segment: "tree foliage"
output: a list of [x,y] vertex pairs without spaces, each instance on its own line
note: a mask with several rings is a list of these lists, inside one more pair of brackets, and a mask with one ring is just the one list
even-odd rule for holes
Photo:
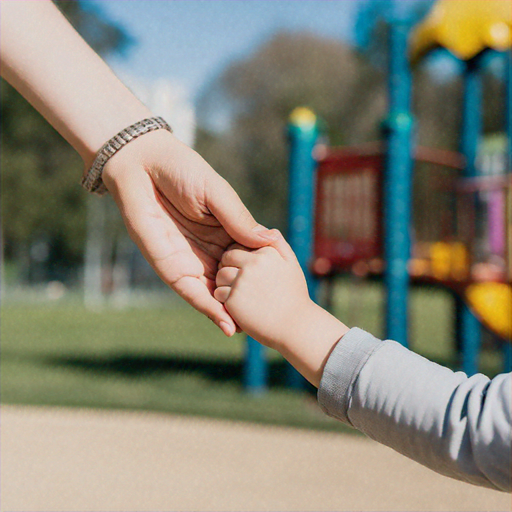
[[[83,167],[78,156],[62,137],[45,121],[43,117],[6,82],[2,79],[0,92],[1,96],[1,181],[2,235],[5,257],[10,258],[24,258],[31,245],[41,240],[49,244],[51,262],[55,264],[74,264],[81,260],[85,235],[85,203],[86,195],[78,185]],[[121,29],[107,22],[96,12],[85,9],[80,1],[57,2],[62,11],[93,48],[102,53],[119,50],[126,47],[130,40]]]
[[285,32],[276,35],[246,60],[235,63],[226,69],[205,94],[202,104],[207,112],[220,98],[227,103],[232,119],[229,128],[219,136],[209,133],[198,133],[198,151],[237,188],[248,205],[261,222],[284,228],[286,215],[287,159],[286,127],[290,113],[296,106],[309,106],[319,117],[332,143],[350,143],[375,139],[379,131],[379,121],[384,112],[385,102],[382,73],[368,65],[351,47],[336,40],[326,39],[306,33],[293,33]]
[[[386,69],[378,58],[376,63],[352,47],[339,41],[303,33],[284,32],[276,35],[245,59],[236,62],[223,71],[204,93],[200,110],[203,114],[202,130],[197,135],[197,149],[217,171],[224,175],[240,193],[250,209],[260,222],[283,229],[286,225],[287,175],[287,151],[286,126],[290,114],[296,106],[309,106],[318,116],[331,145],[353,145],[381,139],[382,122],[387,114],[387,96]],[[413,70],[413,111],[415,118],[416,143],[445,149],[458,150],[462,115],[462,88],[460,78],[439,81],[423,65]],[[503,119],[500,110],[503,103],[503,83],[488,73],[484,78],[483,131],[487,132],[503,129]],[[207,118],[218,115],[219,107],[228,113],[231,121],[228,127],[219,133],[206,128],[212,124]],[[384,23],[377,32],[380,50],[385,56],[387,43],[387,28]]]

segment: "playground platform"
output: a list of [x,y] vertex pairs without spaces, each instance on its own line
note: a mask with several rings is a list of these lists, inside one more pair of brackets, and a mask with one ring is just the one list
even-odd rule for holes
[[3,406],[1,410],[1,511],[68,511],[253,511],[502,511],[511,510],[510,495],[473,486],[442,477],[380,445],[361,436],[339,434],[161,414],[73,409]]

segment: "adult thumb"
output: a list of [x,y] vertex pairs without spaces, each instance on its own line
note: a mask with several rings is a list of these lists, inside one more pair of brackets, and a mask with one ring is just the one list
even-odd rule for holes
[[296,260],[296,256],[293,250],[279,230],[273,228],[272,232],[276,237],[275,241],[271,244],[273,248],[275,248],[279,253],[285,260],[290,261]]
[[208,199],[208,208],[221,224],[225,230],[236,242],[249,248],[255,249],[269,245],[276,241],[278,235],[274,232],[257,223],[236,192],[226,181],[221,178],[217,184],[209,190]]

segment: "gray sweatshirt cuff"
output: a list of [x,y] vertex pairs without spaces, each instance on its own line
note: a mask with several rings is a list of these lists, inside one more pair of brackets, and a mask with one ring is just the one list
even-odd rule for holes
[[385,344],[370,334],[358,328],[353,328],[338,341],[325,366],[318,392],[318,401],[321,408],[325,413],[349,425],[353,426],[348,416],[348,411],[353,389],[360,372],[372,354]]

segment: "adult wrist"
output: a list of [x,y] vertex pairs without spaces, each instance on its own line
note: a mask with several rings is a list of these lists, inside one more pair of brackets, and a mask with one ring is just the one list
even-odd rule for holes
[[146,172],[154,181],[159,172],[154,173],[159,167],[154,165],[160,165],[168,159],[171,154],[176,154],[179,150],[179,146],[183,144],[171,133],[166,130],[158,130],[149,133],[135,140],[113,156],[105,165],[102,176],[104,183],[110,194],[116,195],[125,185],[129,188],[133,187],[129,184],[136,184],[140,179],[139,172]]
[[172,129],[164,119],[160,117],[153,117],[143,119],[123,129],[104,143],[98,152],[89,170],[85,173],[81,183],[83,187],[90,192],[100,195],[104,194],[107,190],[102,178],[104,168],[109,160],[125,148],[125,146],[131,143],[137,139],[151,132],[159,130],[165,130],[172,133]]
[[131,93],[122,83],[118,82],[119,88],[116,92],[116,97],[110,92],[108,100],[104,99],[99,105],[95,105],[89,120],[84,120],[79,126],[79,131],[76,135],[79,139],[77,144],[73,145],[81,157],[84,163],[84,174],[91,166],[98,152],[105,142],[125,128],[145,118],[150,118],[155,115]]

